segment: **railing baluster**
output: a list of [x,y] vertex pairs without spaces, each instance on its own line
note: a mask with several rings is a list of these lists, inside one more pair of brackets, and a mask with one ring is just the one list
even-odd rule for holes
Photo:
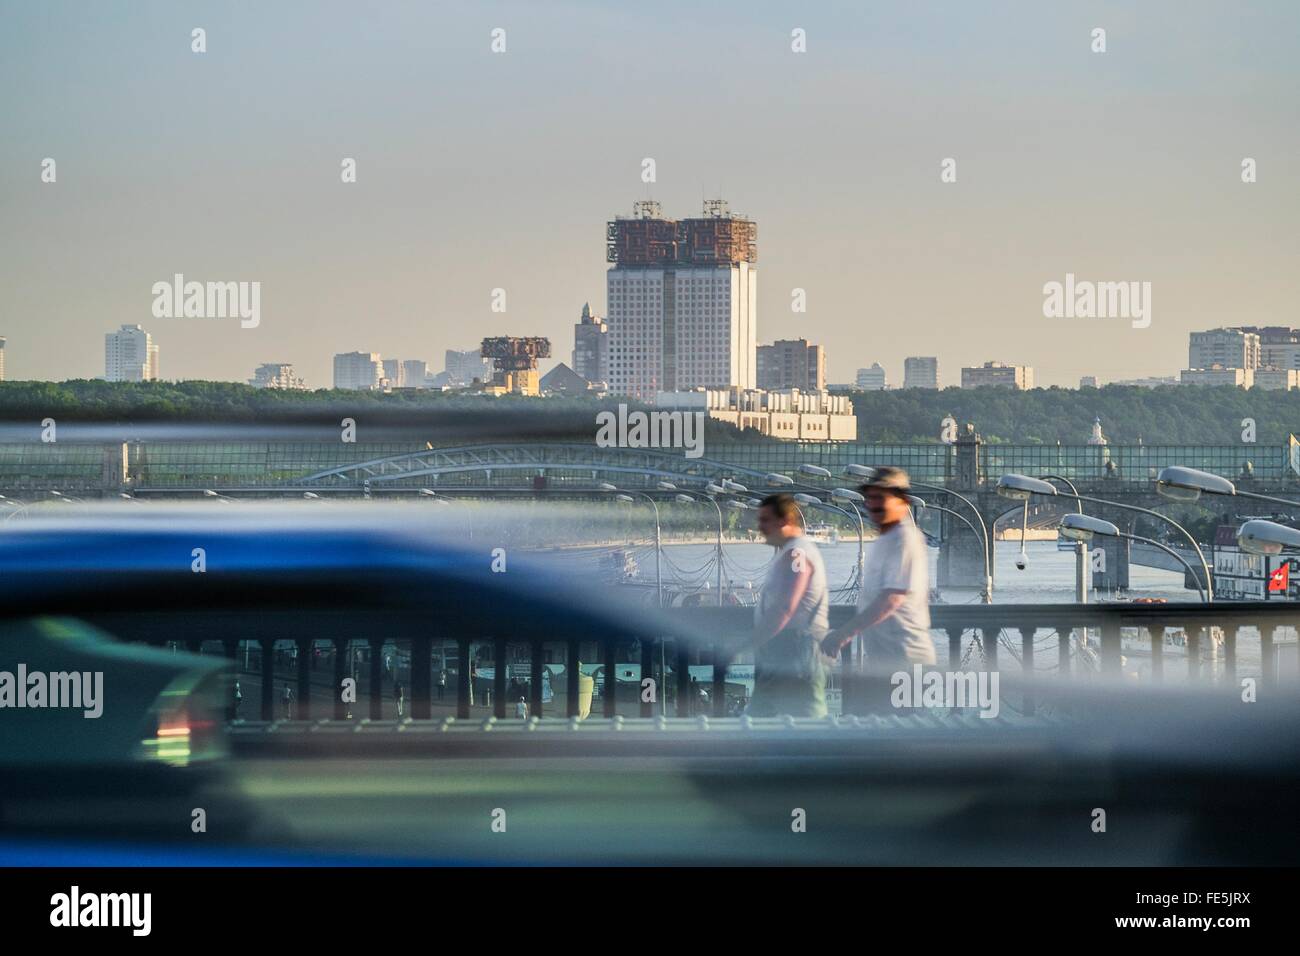
[[961,639],[964,630],[960,627],[948,627],[946,631],[948,639],[948,669],[955,672],[960,665],[961,657]]
[[310,720],[311,708],[310,657],[313,647],[313,642],[311,638],[298,638],[295,642],[297,650],[297,698],[295,712],[295,717],[300,720]]
[[411,718],[416,719],[431,719],[431,703],[432,677],[431,672],[432,650],[432,639],[428,636],[418,636],[411,639],[411,671],[410,675],[411,691]]
[[260,638],[259,643],[262,658],[261,667],[262,686],[261,691],[261,720],[269,721],[274,719],[274,704],[273,700],[274,682],[274,663],[273,659],[274,639],[270,638]]
[[493,693],[494,699],[493,710],[494,716],[498,719],[503,719],[507,716],[506,703],[506,658],[507,646],[504,637],[498,637],[493,640],[495,663],[493,679]]
[[1063,627],[1056,627],[1057,639],[1058,661],[1058,676],[1069,676],[1071,672],[1071,662],[1072,656],[1070,644],[1073,629],[1067,626]]
[[727,662],[720,646],[721,642],[715,642],[713,649],[712,690],[712,712],[714,716],[721,717],[726,716],[726,676]]
[[1224,649],[1224,674],[1227,681],[1235,683],[1237,672],[1237,641],[1239,632],[1243,629],[1243,625],[1235,623],[1225,624]]
[[603,713],[606,718],[613,718],[617,712],[617,702],[616,698],[617,690],[617,639],[612,636],[605,636],[603,640],[604,690],[604,702]]
[[535,640],[530,643],[530,715],[540,718],[542,717],[544,704],[543,699],[543,642]]
[[1158,622],[1147,628],[1151,651],[1151,669],[1153,682],[1162,682],[1164,677],[1164,638],[1168,625],[1163,622]]
[[1122,670],[1122,641],[1121,628],[1118,618],[1111,618],[1103,621],[1100,628],[1101,632],[1101,670],[1103,674],[1114,675],[1120,674]]
[[1271,690],[1276,687],[1276,663],[1274,651],[1274,624],[1261,622],[1259,629],[1260,635],[1260,650],[1262,670],[1262,681],[1264,688]]
[[348,713],[347,706],[342,698],[343,683],[347,676],[346,665],[346,658],[349,653],[349,645],[346,638],[334,638],[332,643],[334,648],[334,685],[332,690],[333,702],[333,720],[345,720]]
[[[641,680],[653,679],[655,641],[643,638],[641,642]],[[645,718],[654,716],[656,705],[661,696],[666,694],[666,687],[660,686],[661,681],[654,681],[654,701],[647,700],[643,689],[644,685],[638,688],[638,694],[640,701],[640,716]],[[662,635],[658,640],[663,641]]]
[[579,641],[575,638],[569,638],[566,643],[566,678],[567,716],[571,718],[579,715],[580,711],[579,702]]
[[1025,715],[1031,715],[1035,714],[1036,704],[1033,688],[1033,682],[1035,678],[1034,639],[1037,628],[1030,625],[1019,627],[1022,641],[1022,674],[1026,681],[1023,699],[1023,707]]
[[1189,680],[1198,680],[1201,673],[1200,651],[1201,647],[1201,635],[1204,628],[1198,625],[1188,629],[1185,647]]
[[676,716],[681,717],[689,717],[692,704],[690,697],[689,649],[685,639],[678,637],[676,641],[675,665],[677,670],[677,699]]
[[458,666],[457,683],[457,719],[467,719],[470,715],[471,676],[470,671],[470,643],[467,638],[457,639]]
[[383,666],[382,653],[383,639],[373,637],[368,640],[370,659],[369,715],[371,720],[382,720],[383,688]]

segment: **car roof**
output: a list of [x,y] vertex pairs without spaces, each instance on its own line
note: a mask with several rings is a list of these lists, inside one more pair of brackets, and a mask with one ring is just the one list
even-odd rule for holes
[[[187,506],[152,505],[137,508],[113,505],[63,509],[54,516],[0,523],[0,613],[61,612],[92,604],[99,609],[219,607],[351,602],[377,608],[425,608],[462,595],[466,601],[499,601],[498,613],[525,613],[529,604],[563,608],[569,624],[585,616],[606,626],[620,622],[639,629],[653,609],[632,604],[615,591],[538,550],[536,540],[524,543],[522,514],[505,505],[474,516],[470,531],[459,508],[421,508],[410,505],[311,503],[221,506],[205,503]],[[204,571],[195,571],[200,548]]]

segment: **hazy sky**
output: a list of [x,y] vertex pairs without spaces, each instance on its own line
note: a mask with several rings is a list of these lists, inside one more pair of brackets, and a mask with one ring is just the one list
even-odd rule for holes
[[[905,355],[938,354],[944,383],[957,384],[959,366],[996,358],[1035,366],[1040,385],[1173,373],[1187,363],[1187,331],[1225,324],[1300,324],[1300,3],[703,2],[234,2],[0,2],[0,322],[10,379],[102,376],[104,333],[124,323],[143,323],[160,347],[162,377],[246,380],[259,362],[291,361],[315,388],[330,385],[333,353],[360,349],[442,365],[442,352],[493,334],[546,335],[566,363],[582,302],[605,312],[604,222],[649,195],[672,216],[695,215],[706,193],[759,221],[759,341],[801,336],[826,345],[832,382],[878,360],[899,385]],[[1122,319],[1044,319],[1042,286],[1070,272],[1082,279],[1152,282],[1152,325],[1143,330]],[[261,327],[243,330],[236,319],[153,318],[151,285],[178,272],[194,280],[261,281]],[[358,183],[340,183],[342,158],[357,159]],[[1242,157],[1258,161],[1258,183],[1241,183]],[[957,159],[957,183],[939,182],[944,157]],[[191,53],[192,28],[207,29],[207,53]],[[656,159],[658,182],[641,183],[642,158]],[[790,311],[792,288],[807,290],[807,313]],[[57,183],[40,182],[43,158],[57,160]],[[1091,52],[1093,27],[1106,28],[1107,53]],[[489,310],[495,287],[507,290],[507,313]],[[507,53],[490,52],[494,27],[506,30]],[[807,53],[791,52],[792,29],[807,31]]]

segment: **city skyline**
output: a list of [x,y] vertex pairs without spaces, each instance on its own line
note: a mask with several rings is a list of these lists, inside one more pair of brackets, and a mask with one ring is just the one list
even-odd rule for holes
[[[761,224],[757,342],[806,338],[826,348],[828,382],[851,381],[857,367],[878,360],[896,378],[907,355],[934,355],[950,370],[998,356],[1035,368],[1042,385],[1074,386],[1083,374],[1118,379],[1178,373],[1189,331],[1233,325],[1295,325],[1299,130],[1293,116],[1300,71],[1288,50],[1300,13],[1280,2],[1242,10],[1229,34],[1214,10],[1164,4],[1043,9],[1017,2],[992,13],[959,5],[865,10],[843,3],[809,11],[766,3],[692,8],[693,31],[681,33],[670,1],[654,12],[582,4],[587,29],[575,36],[545,12],[517,2],[437,10],[394,4],[375,14],[336,3],[245,11],[177,3],[161,18],[130,8],[14,8],[0,42],[0,77],[29,93],[15,100],[1,156],[8,379],[96,377],[103,334],[124,324],[144,324],[167,355],[168,378],[242,381],[267,358],[288,357],[308,383],[328,383],[332,355],[357,349],[431,358],[490,334],[540,335],[565,344],[583,301],[607,316],[604,223],[646,197],[681,215],[720,195]],[[1151,282],[1155,315],[1148,329],[1115,319],[1045,319],[1042,287],[1069,274],[1090,280]],[[151,287],[179,272],[200,281],[260,282],[261,324],[248,329],[232,318],[152,318]],[[726,77],[716,74],[718,37],[748,65]],[[682,109],[708,83],[719,84],[723,109]],[[209,32],[207,53],[191,53],[188,31],[199,23]],[[1109,29],[1109,51],[1091,53],[1088,34],[1098,24]],[[349,69],[340,71],[319,52],[350,45]],[[507,52],[490,52],[490,30],[507,29]],[[1242,183],[1242,158],[1258,161],[1258,182]],[[791,52],[790,31],[806,30],[807,53]],[[355,158],[357,182],[340,182],[340,163]],[[956,158],[956,182],[941,183],[941,163]],[[57,160],[57,181],[41,182],[43,159]],[[641,182],[644,158],[656,160],[656,183]],[[506,312],[492,312],[494,289],[507,292]],[[790,311],[796,289],[806,294],[807,312]],[[89,92],[76,78],[90,71],[101,79]]]

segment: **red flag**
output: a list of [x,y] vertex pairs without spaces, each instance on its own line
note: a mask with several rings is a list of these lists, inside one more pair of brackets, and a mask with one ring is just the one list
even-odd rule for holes
[[1286,593],[1288,589],[1289,577],[1289,561],[1285,561],[1269,576],[1268,589],[1268,593]]

